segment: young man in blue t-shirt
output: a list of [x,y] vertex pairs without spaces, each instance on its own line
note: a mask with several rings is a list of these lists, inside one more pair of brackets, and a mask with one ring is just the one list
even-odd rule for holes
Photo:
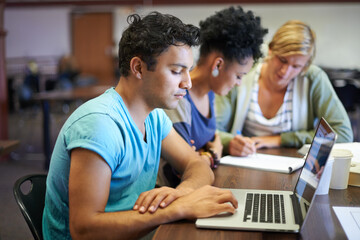
[[[185,218],[189,219],[207,217],[223,212],[234,212],[238,203],[230,191],[207,186],[213,182],[214,176],[210,168],[174,130],[171,122],[161,108],[175,108],[180,100],[191,86],[189,71],[193,63],[191,46],[198,45],[199,29],[191,25],[185,25],[175,17],[154,12],[142,18],[136,14],[128,17],[129,27],[124,32],[119,44],[119,65],[121,76],[117,86],[108,90],[100,96],[85,103],[71,115],[60,131],[51,160],[47,182],[47,188],[43,222],[43,234],[45,239],[67,239],[72,238],[97,239],[119,238],[124,239],[139,238],[161,224]],[[156,180],[160,155],[163,155],[182,176],[182,182],[176,189],[166,187],[154,189]]]

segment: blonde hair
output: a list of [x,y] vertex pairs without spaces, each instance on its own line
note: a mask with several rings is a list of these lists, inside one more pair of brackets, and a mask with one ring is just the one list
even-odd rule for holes
[[269,45],[269,50],[271,50],[271,57],[275,55],[278,56],[287,56],[296,54],[300,54],[306,56],[311,56],[301,73],[307,72],[306,71],[312,62],[315,56],[316,47],[315,42],[316,36],[314,31],[306,24],[301,21],[297,20],[290,20],[281,26],[277,31],[273,37]]

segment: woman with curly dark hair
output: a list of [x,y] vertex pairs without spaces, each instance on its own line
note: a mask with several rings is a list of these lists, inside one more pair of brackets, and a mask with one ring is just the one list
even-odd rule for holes
[[[181,101],[176,109],[165,111],[173,122],[175,129],[184,139],[198,151],[202,158],[214,168],[222,153],[222,145],[219,136],[215,133],[216,129],[216,124],[214,106],[214,102],[215,94],[225,95],[236,85],[240,84],[242,77],[250,70],[253,65],[262,55],[260,48],[263,41],[263,36],[267,33],[267,29],[262,28],[260,18],[255,16],[250,10],[246,12],[239,6],[237,7],[230,7],[217,12],[200,23],[200,56],[197,65],[190,73],[192,83],[192,87]],[[164,165],[159,172],[158,183],[173,186],[175,186],[181,181],[174,168],[173,170],[169,165],[162,161]]]

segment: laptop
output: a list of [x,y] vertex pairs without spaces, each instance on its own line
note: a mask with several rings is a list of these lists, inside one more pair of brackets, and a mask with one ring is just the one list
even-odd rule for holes
[[337,136],[323,117],[317,125],[316,131],[307,155],[296,185],[293,191],[284,191],[245,189],[230,189],[239,202],[238,208],[234,214],[226,213],[222,213],[210,218],[197,219],[196,223],[196,227],[201,228],[227,229],[238,230],[266,231],[279,232],[299,232],[302,225],[306,218],[307,214],[311,209],[316,190],[321,183],[321,176]]

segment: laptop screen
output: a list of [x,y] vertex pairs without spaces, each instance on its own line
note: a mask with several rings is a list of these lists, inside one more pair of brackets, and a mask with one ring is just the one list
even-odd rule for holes
[[302,215],[304,220],[311,201],[312,200],[320,180],[320,178],[335,141],[336,135],[326,121],[322,118],[319,123],[317,127],[313,141],[311,145],[308,153],[305,160],[305,164],[303,168],[297,183],[295,190],[295,194],[299,201]]

